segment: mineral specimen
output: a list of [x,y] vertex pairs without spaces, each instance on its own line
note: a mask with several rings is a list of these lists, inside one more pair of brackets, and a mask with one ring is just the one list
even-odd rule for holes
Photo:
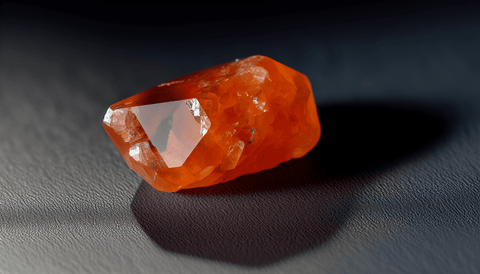
[[320,138],[321,128],[310,84],[306,76],[267,57],[261,56],[253,56],[248,58],[217,66],[188,75],[179,78],[152,88],[110,106],[104,117],[103,126],[128,165],[157,190],[172,192],[187,188],[204,187],[228,181],[243,175],[272,168],[285,161],[304,156],[314,147]]

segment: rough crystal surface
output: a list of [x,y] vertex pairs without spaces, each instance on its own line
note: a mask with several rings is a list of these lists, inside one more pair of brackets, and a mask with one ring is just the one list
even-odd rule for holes
[[128,165],[140,175],[157,190],[173,192],[183,188],[204,187],[231,180],[239,176],[275,167],[280,163],[295,158],[302,157],[314,147],[320,138],[321,128],[310,84],[306,76],[267,57],[261,56],[254,56],[197,72],[157,86],[112,105],[107,111],[102,124]]

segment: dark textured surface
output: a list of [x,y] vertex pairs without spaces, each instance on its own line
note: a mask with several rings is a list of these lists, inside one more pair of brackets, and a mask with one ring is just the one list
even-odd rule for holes
[[[137,15],[127,19],[128,11],[136,12],[161,7],[145,2],[140,7],[121,6],[118,11],[101,20],[98,14],[111,10],[111,3],[100,2],[88,16],[82,16],[90,7],[67,9],[63,6],[1,5],[0,24],[0,273],[388,273],[480,273],[480,20],[478,5],[452,6],[387,6],[376,12],[368,8],[358,11],[358,4],[345,10],[340,6],[326,6],[326,10],[288,9],[288,5],[280,6],[278,14],[241,16],[249,7],[237,6],[231,18],[194,18],[179,24],[172,21],[181,6],[172,6],[173,13],[158,21]],[[226,184],[174,193],[157,192],[126,166],[101,126],[102,116],[109,105],[128,96],[187,73],[236,58],[263,54],[305,73],[311,80],[323,129],[322,141],[306,157],[281,164],[277,168],[241,178]],[[205,7],[192,6],[188,12],[202,9],[212,15],[216,13]]]

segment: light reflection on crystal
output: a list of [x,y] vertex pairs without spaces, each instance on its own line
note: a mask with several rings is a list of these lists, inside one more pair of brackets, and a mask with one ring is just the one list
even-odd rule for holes
[[267,79],[268,77],[268,71],[265,69],[261,67],[255,67],[253,70],[254,78],[260,83],[264,82],[266,77]]
[[211,123],[208,117],[206,116],[202,116],[200,122],[201,120],[201,125],[200,132],[203,137],[207,132],[211,125]]
[[190,99],[186,101],[186,103],[188,107],[194,116],[196,117],[200,116],[200,105],[197,99]]
[[109,126],[110,126],[111,118],[113,113],[112,109],[108,108],[107,112],[106,112],[104,117],[103,122]]
[[229,149],[222,163],[221,168],[223,170],[230,170],[235,168],[236,167],[245,146],[244,142],[240,140],[240,141],[229,147]]
[[256,106],[256,108],[263,111],[264,110],[265,102],[264,102],[260,100],[256,97],[252,97],[252,100],[253,102]]
[[139,144],[136,144],[129,149],[129,153],[130,157],[131,157],[137,161],[140,161],[140,149]]

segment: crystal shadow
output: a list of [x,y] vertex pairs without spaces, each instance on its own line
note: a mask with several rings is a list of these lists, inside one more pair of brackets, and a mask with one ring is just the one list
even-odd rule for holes
[[165,193],[156,191],[144,181],[139,188],[131,204],[131,208],[137,220],[147,234],[163,249],[177,253],[253,267],[268,265],[291,257],[319,246],[330,239],[342,225],[348,216],[356,195],[364,186],[375,182],[376,178],[390,168],[434,148],[449,130],[449,122],[443,114],[444,108],[440,112],[435,109],[415,108],[408,106],[401,107],[398,103],[384,103],[378,104],[364,104],[333,106],[318,108],[323,133],[319,144],[305,157],[284,163],[273,169],[242,177],[230,182],[205,188],[187,190],[177,193]]

